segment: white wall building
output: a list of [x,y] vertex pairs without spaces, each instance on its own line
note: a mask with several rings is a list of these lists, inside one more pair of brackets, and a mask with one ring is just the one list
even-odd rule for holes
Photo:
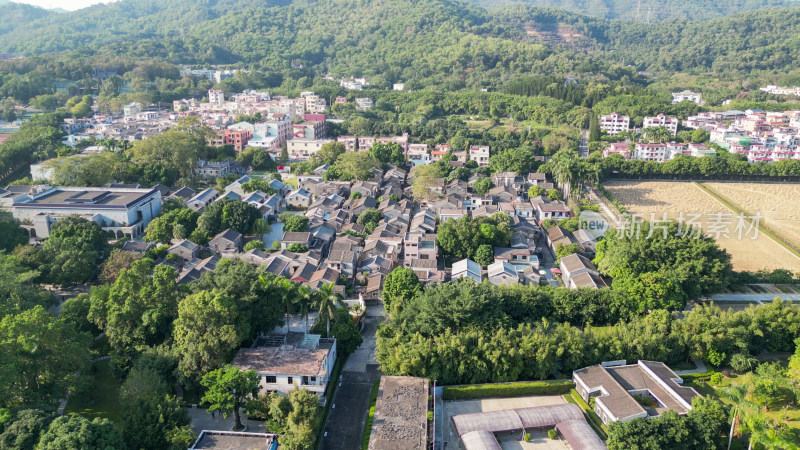
[[689,101],[697,104],[702,106],[702,94],[693,92],[691,91],[685,90],[681,92],[672,93],[673,99],[672,103],[675,104],[681,103],[683,101]]
[[610,135],[614,135],[630,130],[630,117],[617,114],[615,111],[609,115],[601,116],[599,121],[600,129],[606,132]]
[[336,359],[337,351],[336,340],[332,338],[325,339],[320,336],[296,332],[291,332],[285,335],[271,335],[259,338],[252,348],[241,348],[231,364],[243,370],[254,370],[258,373],[260,389],[265,392],[276,391],[288,395],[293,389],[302,388],[321,396],[324,395]]
[[43,185],[31,186],[29,193],[21,194],[4,194],[0,199],[0,206],[9,211],[18,220],[32,222],[37,237],[43,238],[49,236],[51,226],[60,219],[72,215],[77,215],[100,224],[104,229],[118,237],[126,236],[131,237],[139,236],[150,222],[161,211],[162,199],[160,192],[156,189],[137,189],[74,187],[54,187]]
[[668,129],[673,136],[676,136],[678,130],[679,122],[678,118],[668,117],[662,114],[658,114],[657,116],[653,117],[645,117],[643,123],[643,129],[649,128],[653,128],[664,127]]

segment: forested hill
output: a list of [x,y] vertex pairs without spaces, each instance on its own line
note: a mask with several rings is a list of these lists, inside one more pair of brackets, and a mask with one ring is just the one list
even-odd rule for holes
[[655,22],[671,19],[706,20],[764,8],[793,6],[797,4],[796,0],[470,0],[475,4],[490,9],[519,2],[542,7],[553,7],[601,18]]
[[54,12],[34,6],[12,2],[9,0],[0,0],[0,35],[4,34],[11,30],[18,24],[25,23],[50,15],[55,15]]
[[33,21],[4,21],[7,11],[0,7],[0,22],[17,24],[0,36],[0,53],[29,56],[60,51],[72,58],[80,56],[99,61],[156,59],[178,64],[233,64],[294,77],[343,76],[365,76],[380,88],[402,80],[412,89],[434,85],[446,89],[502,86],[509,78],[529,74],[573,76],[615,80],[633,76],[641,69],[663,74],[677,71],[704,72],[737,76],[755,71],[791,71],[800,57],[800,8],[778,8],[753,11],[707,21],[668,20],[652,24],[596,18],[562,10],[535,7],[519,3],[488,11],[460,0],[171,0],[123,0],[107,5],[98,5],[75,13],[46,15]]

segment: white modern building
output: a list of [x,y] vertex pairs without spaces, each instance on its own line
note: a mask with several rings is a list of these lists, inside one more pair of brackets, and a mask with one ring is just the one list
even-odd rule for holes
[[683,101],[689,101],[697,104],[702,106],[702,94],[693,92],[691,91],[685,90],[677,93],[672,93],[673,100],[672,103],[675,104],[681,103]]
[[615,111],[609,115],[601,116],[599,120],[600,129],[606,132],[610,135],[614,135],[630,130],[630,117],[617,114]]
[[82,187],[55,187],[44,185],[31,186],[27,192],[7,192],[0,195],[0,207],[11,212],[14,217],[24,223],[33,224],[29,229],[34,233],[36,237],[45,238],[49,236],[52,224],[64,217],[76,215],[96,222],[106,231],[118,238],[123,236],[134,237],[141,235],[148,224],[161,211],[162,199],[160,191],[155,189],[102,188]]
[[666,127],[672,135],[672,136],[676,136],[678,130],[679,122],[678,118],[668,117],[663,114],[659,114],[654,117],[645,117],[643,123],[643,129],[650,128]]

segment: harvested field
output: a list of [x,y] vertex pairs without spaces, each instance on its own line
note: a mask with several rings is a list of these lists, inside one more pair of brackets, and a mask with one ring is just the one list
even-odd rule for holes
[[[644,220],[650,220],[653,213],[658,221],[666,213],[669,219],[679,219],[681,212],[687,220],[691,214],[703,214],[697,221],[701,224],[704,232],[716,238],[719,245],[731,254],[734,269],[740,271],[756,271],[762,269],[784,268],[796,272],[800,272],[800,259],[776,242],[761,232],[754,241],[752,232],[739,239],[736,230],[737,220],[732,211],[691,182],[625,182],[620,181],[603,184],[614,197],[626,207],[631,213],[640,214]],[[716,235],[708,233],[709,229],[714,226],[715,214],[725,214],[729,223],[725,228],[728,232],[727,236],[723,233]],[[755,215],[755,208],[739,204],[737,199],[731,197],[732,189],[727,189],[727,182],[720,188],[718,183],[712,183],[712,188]],[[783,230],[778,223],[771,223],[776,229]],[[789,202],[790,194],[783,194]],[[771,195],[765,191],[767,201]],[[787,229],[786,236],[792,236]],[[792,212],[797,213],[796,207]]]
[[760,213],[764,221],[782,233],[787,238],[800,246],[800,184],[754,183],[705,183],[710,187],[745,210],[753,214]]

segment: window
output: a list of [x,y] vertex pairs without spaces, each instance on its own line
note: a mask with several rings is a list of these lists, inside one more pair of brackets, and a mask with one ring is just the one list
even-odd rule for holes
[[293,377],[287,377],[287,383],[289,384],[293,384]]
[[314,376],[310,377],[309,377],[311,382],[315,382],[317,381],[316,377],[312,377]]
[[276,376],[265,376],[265,383],[270,384],[275,384],[277,381]]

